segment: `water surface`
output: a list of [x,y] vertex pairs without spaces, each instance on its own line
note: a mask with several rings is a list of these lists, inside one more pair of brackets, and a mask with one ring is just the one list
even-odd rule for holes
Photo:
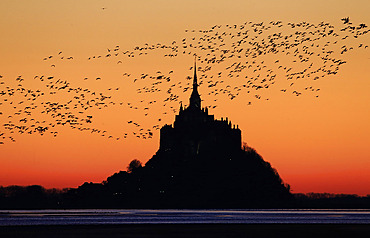
[[303,210],[301,209],[265,210],[169,210],[123,209],[86,209],[78,210],[75,209],[71,210],[4,210],[0,211],[0,226],[33,225],[87,225],[110,224],[218,224],[269,224],[273,223],[282,224],[370,224],[370,209],[341,210],[333,209],[326,210],[320,209],[309,209]]

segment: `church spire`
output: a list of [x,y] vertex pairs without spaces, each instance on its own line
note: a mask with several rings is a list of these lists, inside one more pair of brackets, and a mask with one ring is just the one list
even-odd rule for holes
[[200,96],[197,89],[198,88],[197,77],[196,71],[197,71],[196,63],[196,59],[195,57],[194,68],[193,86],[193,90],[190,98],[190,102],[189,107],[192,108],[196,108],[201,109],[201,101]]
[[196,63],[196,59],[195,57],[194,64],[194,70],[193,85],[193,92],[194,90],[197,91],[198,84],[197,83],[197,73],[196,75],[197,68]]

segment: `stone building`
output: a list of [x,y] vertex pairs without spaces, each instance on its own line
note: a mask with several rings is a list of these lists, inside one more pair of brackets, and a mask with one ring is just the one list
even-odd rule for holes
[[201,152],[206,152],[209,150],[236,151],[241,149],[241,132],[238,126],[232,125],[228,118],[224,119],[218,120],[208,113],[208,108],[201,108],[201,99],[198,90],[198,86],[196,70],[196,65],[194,68],[193,87],[189,102],[189,106],[185,108],[181,105],[178,116],[176,114],[175,122],[171,125],[164,125],[160,131],[160,150],[173,150],[191,155],[184,158],[192,158]]

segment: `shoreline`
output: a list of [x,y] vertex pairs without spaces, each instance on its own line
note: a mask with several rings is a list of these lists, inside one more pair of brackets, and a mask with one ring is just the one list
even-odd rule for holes
[[16,226],[0,226],[0,237],[11,237],[15,238],[22,237],[35,237],[48,238],[53,237],[57,238],[68,237],[87,237],[98,238],[102,237],[106,238],[125,237],[190,237],[194,238],[201,237],[265,237],[365,237],[370,233],[370,224],[132,224],[110,225],[42,225],[32,226],[28,225]]

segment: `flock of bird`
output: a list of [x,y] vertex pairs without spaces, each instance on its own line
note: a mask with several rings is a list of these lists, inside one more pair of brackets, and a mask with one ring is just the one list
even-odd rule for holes
[[[124,51],[118,46],[107,48],[106,53],[90,56],[85,60],[98,62],[104,60],[120,65],[131,59],[157,53],[162,56],[170,59],[185,56],[195,56],[197,61],[198,82],[203,99],[207,97],[211,100],[205,100],[207,108],[217,108],[217,101],[222,97],[232,101],[243,95],[249,95],[249,100],[244,104],[249,106],[255,100],[271,100],[262,92],[276,88],[279,92],[299,97],[306,93],[314,98],[319,97],[320,88],[316,87],[314,83],[328,76],[337,74],[346,61],[343,59],[347,53],[359,49],[369,48],[358,40],[369,31],[365,24],[354,25],[349,18],[343,18],[341,27],[335,27],[328,23],[313,24],[306,22],[284,24],[280,21],[262,22],[258,23],[248,22],[238,25],[215,25],[205,30],[184,30],[188,37],[168,43],[146,44]],[[163,118],[156,118],[156,124],[147,128],[129,118],[125,123],[132,125],[132,131],[121,132],[117,136],[103,128],[94,127],[94,110],[108,109],[115,106],[123,106],[130,110],[141,111],[143,118],[149,116],[154,104],[163,108],[163,114],[174,115],[182,102],[181,95],[192,90],[192,77],[188,76],[184,79],[175,76],[174,70],[159,70],[137,74],[130,72],[122,72],[122,77],[132,85],[124,90],[136,90],[138,99],[131,101],[119,101],[117,95],[121,92],[122,84],[100,91],[94,90],[88,87],[74,86],[73,83],[50,75],[37,75],[32,79],[26,79],[19,75],[12,83],[0,74],[0,144],[10,141],[15,141],[16,134],[38,134],[43,135],[47,133],[57,137],[61,127],[68,127],[82,131],[86,131],[116,140],[126,139],[129,135],[144,139],[152,138],[154,131],[159,129]],[[56,68],[59,60],[75,61],[75,56],[65,56],[61,50],[56,55],[51,55],[43,58],[49,67]],[[84,77],[84,81],[105,81],[104,77],[98,75],[93,78]],[[27,82],[38,85],[37,89],[27,86]],[[194,68],[189,67],[190,76]]]

